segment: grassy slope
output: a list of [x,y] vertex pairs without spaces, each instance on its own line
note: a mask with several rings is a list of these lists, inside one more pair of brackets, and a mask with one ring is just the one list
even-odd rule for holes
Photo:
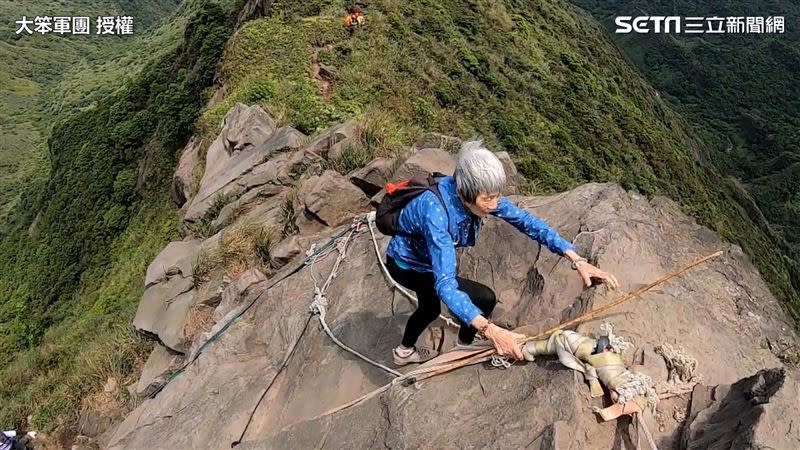
[[[168,17],[177,5],[177,0],[64,0],[55,7],[52,1],[36,0],[23,2],[0,0],[0,18],[12,31],[0,34],[0,111],[0,126],[3,132],[0,138],[0,220],[12,210],[25,186],[44,183],[50,173],[46,155],[46,138],[52,125],[65,105],[84,106],[108,93],[114,86],[118,86],[122,75],[135,72],[137,65],[131,62],[145,63],[149,58],[142,58],[143,41],[155,41],[148,31],[163,17]],[[26,16],[29,20],[38,15],[63,16],[88,16],[93,18],[99,15],[116,16],[130,13],[134,18],[134,35],[125,37],[56,35],[52,34],[16,35],[16,21]],[[130,61],[119,61],[126,56],[131,56]]]
[[[148,348],[148,343],[130,331],[129,325],[143,290],[142,281],[148,262],[177,234],[175,211],[167,193],[172,170],[179,151],[192,131],[192,124],[208,94],[215,65],[231,27],[230,13],[238,10],[237,0],[219,2],[196,0],[186,2],[151,40],[143,38],[138,73],[131,65],[137,49],[128,47],[130,58],[119,66],[109,64],[93,73],[129,74],[128,79],[108,77],[101,87],[105,92],[83,108],[73,108],[69,101],[50,102],[47,107],[63,108],[47,142],[53,169],[47,184],[27,186],[10,217],[0,245],[0,356],[5,363],[0,369],[0,393],[4,406],[0,413],[0,423],[6,428],[21,424],[31,414],[31,427],[45,431],[74,428],[81,405],[97,401],[95,394],[110,375],[121,382],[112,402],[129,402],[123,386]],[[81,86],[78,73],[60,78],[60,85],[93,91]],[[143,178],[143,189],[134,189],[139,173]],[[74,90],[75,100],[82,96]]]
[[[386,141],[399,149],[408,145],[410,135],[429,129],[461,136],[481,135],[494,147],[510,150],[521,171],[533,181],[536,192],[564,190],[586,181],[614,181],[647,195],[664,194],[680,202],[686,211],[747,251],[775,292],[798,317],[800,298],[791,278],[800,281],[800,268],[780,250],[781,241],[771,234],[758,210],[739,186],[695,162],[707,152],[695,136],[686,135],[689,128],[623,60],[605,35],[602,28],[562,1],[413,1],[383,0],[369,3],[366,28],[350,36],[341,27],[339,2],[274,2],[272,16],[246,25],[237,33],[224,57],[223,74],[230,84],[229,98],[203,116],[204,128],[213,131],[226,110],[235,101],[259,103],[307,133],[353,113],[385,118]],[[321,100],[309,70],[314,61],[335,65],[338,72],[329,102]]]
[[97,266],[86,272],[85,279],[69,304],[69,314],[48,330],[36,347],[15,353],[0,377],[0,392],[6,406],[0,415],[0,422],[7,428],[19,423],[29,415],[33,415],[31,427],[44,431],[74,426],[81,405],[91,400],[89,396],[101,389],[109,377],[114,377],[122,388],[114,394],[118,402],[129,405],[131,401],[122,386],[133,381],[134,364],[141,364],[151,347],[150,343],[129,328],[129,324],[143,291],[142,275],[153,257],[176,235],[177,225],[172,204],[166,196],[152,199],[139,209],[124,233],[108,245],[109,262],[102,266]]
[[[679,13],[684,16],[784,16],[786,21],[785,34],[659,35],[649,34],[611,35],[619,47],[653,85],[663,93],[704,132],[711,151],[709,160],[725,173],[742,180],[777,233],[800,252],[800,114],[800,30],[796,25],[796,18],[800,13],[800,4],[783,0],[755,2],[720,0],[697,2],[686,0],[648,2],[648,15]],[[625,14],[640,15],[644,10],[631,0],[577,0],[573,2],[593,13],[613,34],[613,16]]]

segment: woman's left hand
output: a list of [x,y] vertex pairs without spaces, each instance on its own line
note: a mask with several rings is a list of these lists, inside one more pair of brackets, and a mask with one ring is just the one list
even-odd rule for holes
[[612,290],[616,290],[618,288],[619,284],[615,277],[611,274],[603,271],[588,262],[580,261],[576,264],[578,272],[583,279],[587,287],[592,286],[592,278],[598,279],[609,286]]

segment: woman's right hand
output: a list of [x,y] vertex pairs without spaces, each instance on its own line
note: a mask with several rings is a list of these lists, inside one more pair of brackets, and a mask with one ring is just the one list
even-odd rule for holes
[[494,324],[490,324],[483,334],[492,341],[498,354],[501,356],[511,357],[518,360],[522,360],[524,358],[522,353],[520,340],[526,336],[513,332],[495,325]]

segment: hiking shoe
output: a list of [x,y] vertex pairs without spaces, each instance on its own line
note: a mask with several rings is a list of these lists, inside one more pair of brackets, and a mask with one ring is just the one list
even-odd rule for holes
[[438,356],[438,352],[424,347],[418,348],[415,347],[415,349],[412,353],[405,357],[398,355],[396,347],[393,351],[393,358],[395,366],[402,366],[413,363],[422,363],[430,360]]

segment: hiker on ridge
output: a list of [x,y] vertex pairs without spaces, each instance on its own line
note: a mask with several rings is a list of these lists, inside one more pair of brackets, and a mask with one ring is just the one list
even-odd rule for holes
[[394,363],[399,366],[427,361],[437,356],[434,350],[414,347],[422,332],[440,315],[440,298],[461,323],[457,345],[470,345],[478,332],[493,343],[498,354],[519,359],[523,358],[518,340],[523,336],[493,324],[489,318],[496,304],[495,294],[489,286],[457,276],[456,247],[474,246],[483,218],[489,215],[501,218],[552,251],[567,258],[588,287],[592,284],[592,278],[599,279],[615,290],[618,284],[614,276],[599,269],[576,253],[573,245],[564,239],[544,222],[516,205],[500,194],[506,183],[506,175],[499,159],[478,140],[464,143],[458,156],[454,175],[441,178],[437,185],[445,206],[432,190],[426,190],[412,199],[401,211],[396,223],[398,233],[393,236],[387,248],[387,269],[396,282],[417,293],[418,307],[410,316],[400,345],[393,350]]

